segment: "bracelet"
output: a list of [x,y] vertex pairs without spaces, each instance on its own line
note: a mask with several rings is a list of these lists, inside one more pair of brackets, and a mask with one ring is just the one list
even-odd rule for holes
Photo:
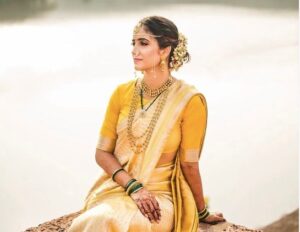
[[115,171],[114,172],[112,175],[112,180],[115,181],[114,179],[116,174],[121,171],[123,170],[124,172],[124,169],[122,168],[120,168]]
[[137,181],[135,181],[127,188],[126,193],[126,194],[130,195],[129,192],[133,189],[135,189],[135,185],[136,186],[140,183]]
[[133,178],[134,179],[129,180],[125,187],[124,186],[125,190],[126,192],[128,188],[133,182],[137,181],[137,180]]
[[142,188],[143,188],[143,185],[140,183],[136,184],[134,187],[130,188],[130,189],[128,193],[129,197],[133,192],[136,192]]
[[203,210],[197,213],[199,214],[203,214],[207,209],[206,205]]
[[140,187],[133,191],[131,194],[136,192],[145,187],[141,186]]
[[210,214],[206,207],[200,212],[198,212],[198,217],[200,220],[201,221],[202,221],[210,215]]

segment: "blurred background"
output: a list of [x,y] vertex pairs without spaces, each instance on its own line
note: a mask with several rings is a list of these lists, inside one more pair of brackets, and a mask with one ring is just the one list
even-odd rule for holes
[[200,166],[205,196],[209,198],[210,210],[222,212],[228,221],[254,228],[263,226],[298,208],[299,91],[298,40],[298,0],[255,0],[227,1],[217,0],[197,1],[85,0],[0,0],[0,175],[1,232],[20,231],[48,220],[79,210],[89,189],[99,176],[99,169],[94,158],[96,142],[110,95],[115,87],[134,78],[134,67],[131,56],[132,30],[140,18],[151,15],[160,15],[171,19],[188,38],[188,47],[192,60],[172,75],[196,86],[206,96],[209,114],[206,138],[201,157]]

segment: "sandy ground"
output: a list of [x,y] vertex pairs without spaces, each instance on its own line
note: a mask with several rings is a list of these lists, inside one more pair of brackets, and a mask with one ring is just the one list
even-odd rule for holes
[[200,162],[205,195],[209,197],[212,211],[222,211],[227,220],[252,228],[256,228],[270,223],[298,207],[298,133],[299,119],[298,40],[297,12],[293,10],[275,10],[189,4],[174,4],[157,8],[142,9],[134,12],[114,12],[77,17],[64,16],[60,11],[50,11],[39,17],[20,22],[0,24],[0,106],[0,167],[1,171],[0,200],[2,206],[1,217],[1,231],[19,231],[47,220],[76,211],[82,206],[85,195],[98,176],[99,169],[94,160],[94,152],[98,133],[109,96],[116,85],[134,78],[130,52],[131,31],[137,20],[146,15],[156,14],[169,17],[188,38],[192,61],[174,75],[194,84],[207,98],[209,115],[206,139]]

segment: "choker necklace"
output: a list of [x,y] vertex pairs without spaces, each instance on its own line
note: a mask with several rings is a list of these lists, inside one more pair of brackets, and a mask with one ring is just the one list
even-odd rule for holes
[[160,87],[155,89],[151,89],[148,87],[144,81],[144,79],[142,79],[141,83],[141,87],[144,93],[151,97],[155,97],[159,95],[160,94],[174,83],[174,78],[170,75],[167,81]]

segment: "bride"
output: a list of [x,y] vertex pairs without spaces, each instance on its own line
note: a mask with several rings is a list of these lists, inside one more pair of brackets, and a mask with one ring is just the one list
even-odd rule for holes
[[119,84],[113,92],[110,98],[102,126],[99,131],[99,136],[95,155],[97,164],[101,167],[102,173],[87,195],[81,214],[73,220],[68,232],[120,232],[135,231],[152,232],[156,231],[195,232],[200,222],[215,224],[226,220],[221,213],[210,213],[207,208],[203,193],[201,178],[199,170],[199,161],[204,141],[207,124],[207,106],[205,97],[193,86],[180,79],[175,78],[170,71],[177,71],[190,57],[186,47],[187,41],[185,36],[179,32],[175,24],[168,19],[158,16],[152,16],[141,19],[134,29],[132,41],[132,54],[136,70],[142,71],[143,77],[130,80]]

